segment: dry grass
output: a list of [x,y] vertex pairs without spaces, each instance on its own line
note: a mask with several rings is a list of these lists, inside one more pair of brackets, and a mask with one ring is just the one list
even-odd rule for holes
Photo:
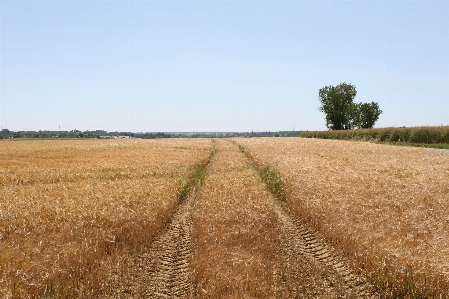
[[135,141],[40,141],[0,142],[0,298],[79,297],[94,297],[102,288],[102,262],[107,257],[118,253],[122,250],[136,250],[149,242],[170,217],[178,201],[182,183],[188,178],[190,165],[209,156],[210,140],[176,140]]
[[348,253],[356,265],[368,271],[384,297],[405,297],[409,298],[449,296],[449,162],[449,154],[433,152],[418,148],[409,148],[358,142],[296,138],[258,139],[237,139],[257,160],[271,165],[278,169],[284,181],[287,200],[292,210],[297,214],[309,219],[326,237]]
[[198,196],[194,209],[193,219],[194,229],[193,236],[196,246],[192,263],[194,271],[194,298],[269,298],[274,296],[274,283],[273,268],[275,260],[276,249],[279,244],[277,218],[271,206],[268,193],[256,176],[254,171],[245,162],[245,157],[238,151],[237,147],[228,142],[223,141],[219,143],[219,149],[208,170],[208,174]]

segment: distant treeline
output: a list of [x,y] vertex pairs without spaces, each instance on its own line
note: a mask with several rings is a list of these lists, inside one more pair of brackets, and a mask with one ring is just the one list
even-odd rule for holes
[[136,132],[108,132],[103,130],[87,131],[72,130],[68,131],[11,131],[7,129],[2,129],[0,132],[0,139],[32,138],[82,138],[90,138],[113,139],[114,137],[125,136],[132,138],[150,139],[161,138],[211,138],[234,137],[297,137],[302,132],[298,131],[288,131],[266,132]]
[[72,130],[70,131],[49,131],[45,130],[33,131],[11,131],[7,129],[2,129],[0,132],[0,139],[19,138],[97,138],[100,136],[108,134],[117,134],[117,136],[122,133],[115,132],[113,133],[109,133],[103,130],[89,131]]
[[300,137],[307,138],[335,139],[348,140],[361,140],[381,142],[391,142],[395,143],[400,142],[408,143],[437,144],[449,144],[449,126],[438,126],[436,127],[415,127],[405,128],[407,127],[397,128],[392,127],[390,128],[366,129],[348,130],[322,131],[318,131],[302,132]]
[[166,138],[183,137],[178,134],[162,133],[144,133],[122,132],[109,132],[101,130],[91,131],[81,131],[77,130],[67,131],[10,131],[6,129],[0,130],[0,139],[33,138],[41,138],[45,139],[54,138],[60,138],[64,139],[75,138],[109,138],[113,139],[115,137],[124,136],[134,138],[150,139],[159,138]]

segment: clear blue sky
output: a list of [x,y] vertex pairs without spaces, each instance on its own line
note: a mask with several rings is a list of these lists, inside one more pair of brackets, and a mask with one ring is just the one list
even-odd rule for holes
[[378,102],[383,112],[375,127],[398,126],[449,125],[449,1],[8,1],[0,0],[1,57],[0,74],[0,125],[11,130],[69,130],[150,131],[252,131],[307,130],[325,130],[324,115],[318,111],[318,90],[322,87],[346,82],[355,85],[358,93],[355,102]]

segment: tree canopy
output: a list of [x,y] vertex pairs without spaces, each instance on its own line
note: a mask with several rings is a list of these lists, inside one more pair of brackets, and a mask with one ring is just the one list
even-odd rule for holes
[[354,99],[357,94],[355,86],[347,83],[342,83],[336,86],[325,86],[319,90],[319,100],[321,104],[317,109],[325,114],[326,127],[332,130],[348,130],[356,128],[372,128],[382,112],[380,109],[378,104],[374,102],[368,103],[354,103]]

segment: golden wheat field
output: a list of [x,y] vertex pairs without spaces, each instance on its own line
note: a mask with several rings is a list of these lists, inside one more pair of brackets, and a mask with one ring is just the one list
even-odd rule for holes
[[44,295],[49,297],[68,298],[93,296],[93,292],[101,289],[102,262],[106,257],[123,250],[133,250],[150,242],[155,233],[168,221],[177,202],[180,186],[188,175],[190,165],[208,156],[211,140],[178,140],[166,139],[154,141],[103,141],[97,140],[41,141],[37,140],[0,142],[0,298],[37,298]]
[[290,208],[299,216],[308,219],[327,239],[331,240],[347,253],[353,256],[355,264],[367,269],[380,288],[385,288],[398,294],[412,294],[418,289],[427,291],[430,298],[432,290],[437,289],[448,291],[449,267],[449,153],[429,151],[421,148],[402,147],[361,142],[294,138],[260,139],[237,139],[257,160],[275,167],[279,172],[285,185],[285,190]]
[[449,154],[424,149],[350,141],[291,138],[236,138],[231,140],[189,139],[127,140],[29,140],[0,142],[0,298],[449,298]]

